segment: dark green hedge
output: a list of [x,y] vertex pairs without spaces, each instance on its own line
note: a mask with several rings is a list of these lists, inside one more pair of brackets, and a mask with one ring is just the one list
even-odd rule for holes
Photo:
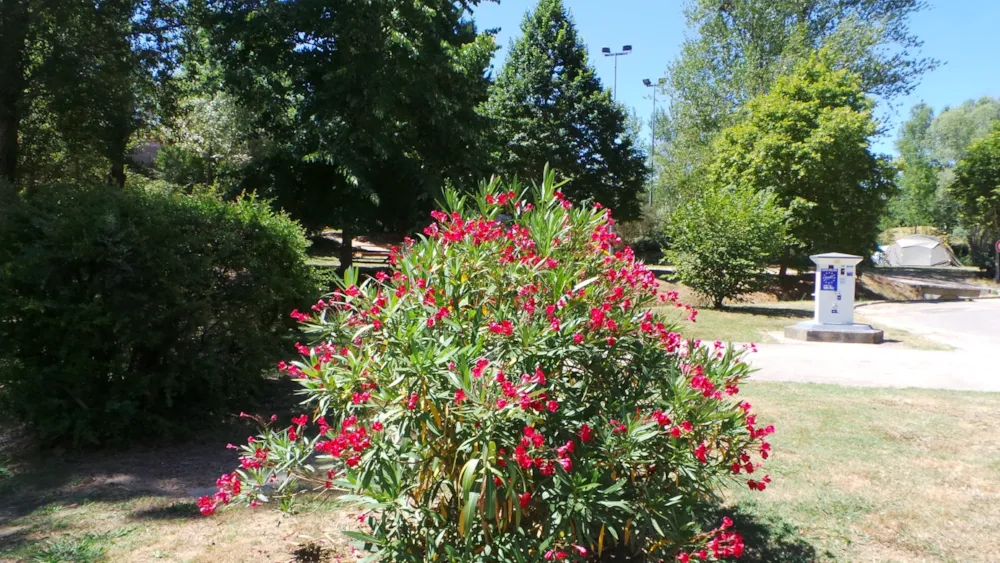
[[251,197],[227,204],[210,195],[173,195],[95,186],[48,185],[0,210],[0,383],[6,411],[29,423],[43,440],[82,446],[175,437],[209,423],[223,409],[238,408],[259,389],[262,377],[282,351],[290,332],[289,311],[313,301],[322,290],[317,274],[305,264],[307,242],[299,225]]

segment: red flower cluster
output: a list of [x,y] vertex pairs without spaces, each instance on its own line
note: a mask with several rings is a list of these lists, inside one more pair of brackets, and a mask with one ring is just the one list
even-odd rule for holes
[[[723,518],[721,526],[710,532],[713,536],[707,547],[712,553],[712,557],[717,560],[732,557],[737,558],[741,556],[745,548],[742,536],[735,531],[725,531],[733,525],[733,521],[728,516]],[[693,560],[698,561],[707,561],[709,557],[708,549],[701,549],[693,552],[682,552],[676,555],[676,561],[683,563],[689,563]]]
[[[317,442],[315,446],[316,451],[337,458],[346,458],[346,464],[350,467],[357,465],[360,460],[360,455],[371,446],[371,440],[366,428],[362,425],[358,424],[356,416],[351,416],[343,421],[340,433],[331,440]],[[322,425],[321,429],[326,429],[321,433],[324,437],[330,428]]]
[[216,484],[218,490],[213,496],[203,496],[198,499],[197,505],[202,515],[212,515],[220,505],[225,505],[230,503],[232,499],[240,494],[242,489],[242,485],[239,475],[235,472],[221,475]]
[[513,325],[511,321],[506,319],[499,323],[495,322],[490,322],[488,326],[489,331],[495,334],[498,334],[506,336],[511,336],[513,333]]
[[767,484],[771,482],[769,475],[765,475],[760,481],[750,480],[746,481],[748,486],[751,490],[763,491],[767,488]]

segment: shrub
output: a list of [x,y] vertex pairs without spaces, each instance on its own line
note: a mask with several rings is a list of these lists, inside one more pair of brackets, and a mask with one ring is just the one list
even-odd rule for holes
[[304,262],[307,242],[297,224],[251,197],[227,204],[209,196],[176,196],[132,190],[56,185],[42,187],[7,210],[0,225],[0,358],[0,380],[9,411],[30,423],[44,440],[82,445],[175,436],[212,412],[221,412],[254,392],[263,372],[286,344],[290,320],[286,312],[320,290],[316,276]]
[[[724,480],[746,472],[750,487],[763,490],[770,479],[756,471],[770,450],[765,438],[774,428],[758,428],[748,404],[733,397],[749,371],[739,350],[683,340],[674,325],[647,310],[656,301],[656,279],[627,249],[616,252],[610,215],[596,208],[575,209],[558,192],[551,173],[533,195],[537,208],[494,180],[472,201],[451,193],[420,241],[393,252],[393,272],[360,282],[350,269],[337,292],[316,304],[317,314],[294,313],[313,342],[297,347],[303,358],[278,366],[299,382],[308,412],[283,424],[258,418],[263,431],[242,448],[241,467],[218,480],[219,492],[198,502],[205,515],[233,502],[277,502],[283,507],[309,488],[347,492],[341,500],[360,506],[364,531],[346,532],[377,558],[390,561],[496,561],[591,560],[614,553],[627,557],[674,558],[705,550],[704,561],[739,554],[743,543],[728,519],[708,531],[697,526],[698,508]],[[695,311],[675,303],[676,295],[660,294],[671,310],[694,318]]]
[[778,261],[785,247],[785,211],[777,205],[771,192],[756,192],[748,188],[711,188],[681,206],[674,212],[669,229],[673,246],[667,253],[667,259],[676,266],[678,275],[682,282],[710,298],[715,308],[721,308],[725,299],[733,299],[756,290],[760,286],[765,267]]

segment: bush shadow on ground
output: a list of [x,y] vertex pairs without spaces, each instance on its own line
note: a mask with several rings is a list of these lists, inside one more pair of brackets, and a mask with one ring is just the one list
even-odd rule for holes
[[[37,520],[44,522],[46,513],[98,503],[124,503],[143,498],[163,499],[159,506],[148,508],[126,508],[130,520],[184,520],[201,516],[192,497],[213,492],[218,475],[238,467],[237,453],[226,448],[227,443],[244,444],[247,437],[258,432],[254,424],[232,413],[222,417],[206,418],[203,432],[189,440],[173,443],[144,444],[127,449],[98,449],[90,451],[71,451],[37,446],[29,430],[22,425],[7,424],[0,428],[0,537],[0,554],[47,543],[48,539],[28,538],[39,531]],[[299,387],[290,380],[267,380],[263,403],[247,410],[268,416],[275,412],[283,421],[299,413],[298,400],[293,393]],[[55,537],[55,530],[42,530],[45,536]]]
[[746,563],[810,563],[828,558],[833,558],[833,554],[826,552],[821,555],[814,546],[805,539],[799,529],[786,521],[774,518],[762,517],[743,507],[738,505],[725,507],[709,507],[704,510],[703,521],[706,529],[717,526],[724,516],[729,516],[734,522],[734,529],[744,537],[745,550],[739,561]]
[[[705,530],[715,529],[726,515],[734,521],[734,529],[743,537],[745,549],[739,561],[743,563],[811,563],[833,558],[833,554],[826,552],[820,554],[814,546],[803,538],[799,529],[787,522],[770,518],[763,518],[738,505],[725,507],[707,506],[700,509],[700,520]],[[606,549],[598,558],[594,559],[595,563],[647,563],[652,560],[645,555],[625,554]],[[692,562],[697,561],[696,557],[691,557]]]
[[813,318],[814,314],[813,310],[777,307],[741,306],[734,307],[724,307],[723,311],[743,314],[779,318],[800,318],[804,319]]

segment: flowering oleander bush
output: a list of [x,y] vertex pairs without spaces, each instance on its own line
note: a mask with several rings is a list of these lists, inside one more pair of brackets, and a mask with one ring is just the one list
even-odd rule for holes
[[[749,373],[739,349],[684,340],[675,325],[647,310],[658,300],[655,277],[626,250],[618,250],[610,214],[599,207],[577,208],[563,198],[550,172],[528,201],[516,186],[491,182],[473,199],[450,193],[421,238],[392,251],[392,272],[361,282],[349,271],[338,290],[307,313],[293,312],[311,342],[297,345],[301,358],[278,366],[302,385],[304,413],[287,424],[259,419],[263,431],[241,448],[240,468],[220,479],[218,494],[198,501],[206,515],[228,504],[277,502],[285,508],[294,496],[312,490],[344,492],[341,499],[360,508],[363,531],[347,533],[375,555],[389,561],[488,561],[595,560],[610,553],[641,559],[715,560],[739,556],[744,546],[728,517],[711,530],[698,527],[698,510],[725,478],[743,477],[751,488],[763,490],[771,480],[758,469],[770,450],[766,438],[774,428],[758,426],[748,404],[738,399],[739,386]],[[697,313],[668,293],[658,296],[692,321]]]

